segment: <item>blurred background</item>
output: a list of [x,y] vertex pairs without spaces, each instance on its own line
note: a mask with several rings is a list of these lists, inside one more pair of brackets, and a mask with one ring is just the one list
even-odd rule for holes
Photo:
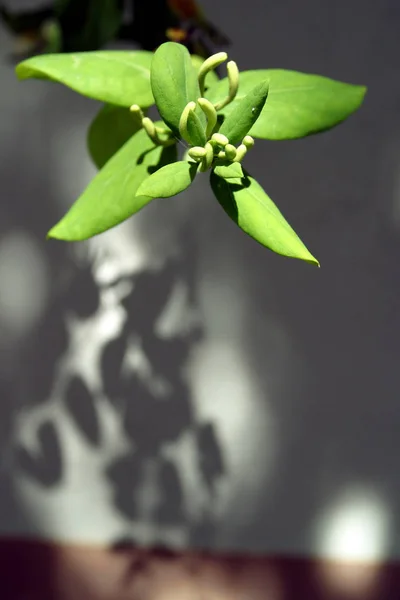
[[[201,1],[208,18],[230,38],[229,56],[243,69],[276,67],[318,74],[369,87],[363,107],[337,129],[299,141],[257,143],[246,163],[321,264],[321,269],[276,256],[249,239],[229,220],[211,196],[206,176],[181,197],[157,201],[118,228],[87,242],[69,245],[45,240],[46,231],[60,218],[96,173],[86,150],[86,130],[99,105],[61,86],[42,81],[17,82],[12,68],[13,35],[0,25],[0,487],[0,535],[75,543],[132,544],[367,560],[400,559],[398,457],[400,453],[399,287],[400,227],[400,5],[393,0],[344,2],[239,0]],[[12,0],[13,9],[39,4]]]

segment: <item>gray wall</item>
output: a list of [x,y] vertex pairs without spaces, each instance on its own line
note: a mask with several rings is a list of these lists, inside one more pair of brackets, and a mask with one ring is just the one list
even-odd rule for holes
[[2,497],[0,501],[0,531],[58,539],[114,543],[126,538],[145,543],[161,541],[171,544],[365,558],[400,555],[397,520],[400,495],[397,462],[400,451],[398,264],[399,255],[400,9],[393,0],[336,2],[282,0],[272,3],[256,0],[221,2],[202,1],[206,14],[235,41],[229,54],[242,68],[279,67],[320,74],[370,87],[364,107],[341,127],[319,136],[292,142],[257,142],[248,165],[321,263],[321,269],[272,255],[236,229],[212,199],[204,177],[193,191],[170,201],[159,201],[121,227],[86,244],[67,245],[44,241],[44,234],[95,174],[85,151],[85,128],[97,108],[96,104],[46,82],[17,83],[6,58],[11,39],[1,30],[0,101],[0,341],[2,390]]

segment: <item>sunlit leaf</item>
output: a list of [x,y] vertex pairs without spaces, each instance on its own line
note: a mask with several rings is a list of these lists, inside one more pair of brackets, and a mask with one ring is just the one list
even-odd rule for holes
[[226,117],[220,128],[219,132],[227,137],[232,145],[237,145],[247,135],[258,118],[267,100],[269,85],[267,80],[258,84],[254,87],[244,96],[237,102],[232,110]]
[[16,74],[20,80],[32,78],[52,80],[61,83],[83,95],[103,102],[126,107],[136,104],[142,107],[148,107],[154,103],[150,83],[150,68],[152,53],[145,51],[123,51],[112,50],[76,53],[50,54],[35,56],[20,63],[16,68]]
[[239,179],[243,178],[244,174],[243,175],[243,170],[240,163],[235,162],[228,165],[219,165],[214,168],[214,171],[218,176],[228,180],[233,179]]
[[[160,114],[163,119],[176,135],[179,135],[179,123],[183,111],[189,102],[196,102],[200,95],[200,91],[196,71],[192,64],[189,52],[183,45],[172,42],[166,42],[159,47],[154,54],[151,66],[151,87]],[[206,120],[199,106],[196,112],[204,128]],[[196,136],[192,140],[194,145],[202,145],[202,138]]]
[[214,193],[218,201],[229,216],[243,231],[260,243],[276,253],[286,256],[303,260],[318,266],[318,262],[310,253],[275,205],[262,188],[254,179],[246,174],[246,178],[241,185],[232,184],[212,172],[210,181]]
[[120,223],[143,208],[152,199],[147,196],[137,196],[136,193],[142,182],[158,169],[167,164],[176,160],[176,146],[163,147],[154,145],[143,129],[131,137],[128,141],[106,164],[90,183],[86,189],[59,223],[54,226],[49,233],[48,237],[69,241],[83,240],[105,231]]
[[[274,140],[299,138],[328,129],[338,124],[348,117],[360,107],[366,92],[366,87],[341,82],[317,75],[312,75],[286,70],[273,69],[244,71],[240,73],[239,91],[234,101],[222,109],[221,113],[227,117],[235,110],[238,104],[256,84],[265,81],[269,81],[269,90],[268,99],[258,119],[249,132],[251,136]],[[211,86],[205,96],[214,103],[224,99],[227,93],[228,83],[226,78]]]
[[197,168],[197,164],[185,161],[179,161],[167,165],[160,169],[143,181],[136,193],[142,196],[148,196],[151,198],[167,198],[178,194],[188,188],[192,182],[196,174]]

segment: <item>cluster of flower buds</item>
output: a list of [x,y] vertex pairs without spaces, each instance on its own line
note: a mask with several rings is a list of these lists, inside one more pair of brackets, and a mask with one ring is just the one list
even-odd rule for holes
[[[190,147],[187,154],[193,161],[200,163],[200,171],[206,171],[216,162],[241,162],[248,150],[254,146],[254,139],[247,134],[238,147],[233,146],[226,136],[215,131],[218,125],[218,117],[217,112],[232,102],[237,95],[239,84],[239,71],[235,62],[230,60],[227,64],[227,71],[229,88],[227,97],[214,104],[204,97],[206,75],[228,59],[226,52],[220,52],[206,59],[199,69],[198,80],[201,97],[194,101],[189,102],[183,110],[179,122],[179,133],[182,139],[186,141]],[[163,127],[156,126],[152,120],[144,115],[139,105],[132,105],[129,110],[141,120],[142,126],[155,144],[167,146],[175,142],[170,130]],[[198,113],[198,107],[204,113],[206,120],[205,130]],[[194,145],[192,137],[201,138],[202,145]],[[192,135],[194,130],[197,136]]]
[[254,146],[254,140],[250,135],[245,136],[240,145],[236,148],[234,145],[230,144],[228,138],[222,134],[218,133],[214,133],[209,141],[207,141],[204,147],[196,146],[189,149],[188,154],[193,160],[200,163],[200,171],[206,171],[211,167],[215,159],[223,162],[227,161],[232,162],[241,162],[248,150]]

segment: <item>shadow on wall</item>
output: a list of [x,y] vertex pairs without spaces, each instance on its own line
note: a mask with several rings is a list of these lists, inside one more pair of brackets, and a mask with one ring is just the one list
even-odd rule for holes
[[[213,495],[216,482],[224,473],[223,455],[213,423],[197,421],[185,370],[190,352],[203,333],[198,319],[186,318],[187,309],[183,311],[175,331],[164,333],[162,329],[163,314],[178,296],[183,296],[190,313],[196,312],[196,289],[195,248],[187,236],[182,243],[180,255],[166,259],[161,267],[156,269],[143,269],[131,277],[125,276],[100,289],[96,284],[90,267],[76,270],[70,279],[66,279],[57,299],[49,308],[24,349],[24,358],[19,368],[24,375],[19,390],[24,403],[21,428],[14,428],[11,465],[17,477],[42,488],[56,489],[63,485],[68,474],[63,439],[61,419],[67,419],[73,427],[74,434],[96,453],[105,457],[103,464],[104,473],[99,469],[98,477],[106,477],[116,511],[128,521],[148,521],[157,529],[173,527],[183,529],[189,543],[209,546],[213,540]],[[179,468],[169,451],[183,437],[190,438],[195,457],[193,468],[198,470],[200,484],[206,488],[209,500],[202,516],[191,524],[187,498]],[[90,323],[96,331],[96,317],[102,310],[105,299],[117,289],[125,290],[120,302],[114,309],[124,312],[124,319],[117,335],[104,343],[90,336]],[[107,456],[104,447],[104,411],[120,423],[118,437],[124,440],[124,450]],[[83,345],[97,356],[96,370],[99,377],[95,386],[84,370],[75,368]]]

